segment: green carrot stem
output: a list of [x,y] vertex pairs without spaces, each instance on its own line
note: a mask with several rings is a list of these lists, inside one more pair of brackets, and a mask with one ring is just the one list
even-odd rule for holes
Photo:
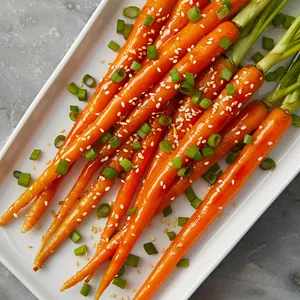
[[[249,50],[261,35],[267,27],[284,6],[287,4],[288,0],[284,0],[277,6],[278,0],[271,0],[267,7],[265,8],[255,21],[255,25],[250,33],[237,41],[229,50],[225,53],[235,66],[239,66]],[[247,25],[241,32],[242,36],[244,34],[243,31],[248,31]]]
[[237,27],[241,29],[245,27],[257,17],[265,7],[269,4],[271,0],[252,0],[249,4],[242,9],[239,13],[232,21]]
[[[288,113],[292,114],[294,112],[300,107],[300,87],[293,92],[287,95],[284,100],[281,106],[279,107]],[[298,75],[297,83],[300,85],[300,72]]]
[[269,54],[262,59],[257,65],[257,66],[262,72],[266,73],[274,66],[288,57],[299,51],[300,51],[300,43],[295,43],[293,40],[297,34],[300,27],[300,16],[298,16],[295,20],[294,22],[286,33],[280,41]]

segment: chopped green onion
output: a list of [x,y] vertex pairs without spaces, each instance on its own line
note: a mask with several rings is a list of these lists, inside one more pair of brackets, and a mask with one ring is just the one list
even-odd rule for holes
[[70,105],[70,111],[72,112],[79,113],[79,107],[74,105]]
[[177,174],[180,177],[189,177],[194,171],[194,170],[192,166],[187,166],[185,167],[180,169]]
[[129,254],[125,262],[126,265],[133,267],[138,267],[139,262],[140,258],[141,257],[131,254]]
[[300,127],[300,116],[299,116],[295,114],[290,115],[292,116],[292,124],[297,127]]
[[273,26],[277,27],[278,26],[282,25],[282,27],[285,23],[285,15],[283,13],[279,13],[279,15],[278,13],[272,21]]
[[85,151],[85,155],[84,153],[86,159],[91,160],[92,160],[99,156],[99,151],[97,149],[91,148],[86,152]]
[[130,6],[126,8],[123,11],[123,16],[133,19],[137,18],[140,13],[140,11],[141,11],[139,7],[135,6]]
[[263,36],[262,45],[263,49],[268,50],[272,50],[274,47],[274,40],[272,38],[264,37]]
[[258,52],[256,52],[251,58],[253,62],[257,63],[264,58],[264,55],[262,53]]
[[246,144],[253,144],[253,136],[246,134],[245,134],[243,142]]
[[163,126],[167,126],[171,124],[172,122],[172,117],[163,115],[159,117],[158,122],[159,124]]
[[155,17],[151,15],[147,15],[143,22],[143,24],[145,27],[149,27],[154,23],[155,19]]
[[120,165],[124,170],[126,172],[130,171],[133,167],[133,165],[131,161],[125,158],[123,158],[123,159],[120,163]]
[[274,160],[270,158],[266,158],[260,165],[260,168],[263,170],[271,170],[275,168],[276,166],[276,164]]
[[281,66],[279,67],[272,72],[278,77],[276,78],[278,78],[284,75],[285,73],[286,75],[286,71],[285,67]]
[[226,50],[227,49],[231,46],[232,43],[228,38],[224,37],[220,40],[219,44],[222,48]]
[[127,215],[131,215],[135,213],[137,211],[138,207],[134,207],[132,208],[127,211]]
[[200,103],[200,105],[199,103],[200,107],[205,108],[203,109],[207,109],[212,105],[212,101],[211,100],[207,98],[203,98]]
[[228,7],[226,6],[228,5],[222,5],[217,9],[216,13],[219,20],[221,20],[225,18],[229,13],[230,11]]
[[231,9],[233,5],[232,4],[229,0],[222,0],[222,4],[227,6],[229,10]]
[[124,30],[123,32],[123,36],[126,41],[129,36],[132,30],[133,26],[132,24],[125,24]]
[[96,79],[91,76],[92,75],[87,74],[85,75],[84,76],[82,80],[83,83],[90,88],[92,88],[96,87],[97,84]]
[[203,156],[206,157],[214,156],[215,153],[213,148],[208,146],[209,147],[204,147],[202,150]]
[[221,138],[220,134],[212,134],[208,139],[208,145],[211,147],[216,148],[219,144],[221,140]]
[[102,144],[104,144],[110,140],[113,136],[110,132],[106,132],[102,137],[101,135],[100,142]]
[[235,92],[235,89],[233,84],[227,84],[226,87],[226,91],[228,96],[234,96]]
[[194,159],[194,158],[197,154],[199,151],[198,147],[194,145],[191,145],[185,152],[184,154],[189,157],[193,159]]
[[87,253],[88,249],[89,248],[85,245],[81,245],[81,246],[75,249],[74,248],[74,252],[75,256],[81,256]]
[[170,75],[172,79],[173,82],[176,83],[180,81],[181,81],[181,77],[180,74],[176,68],[175,68],[170,71]]
[[188,222],[189,218],[187,217],[178,217],[178,226],[182,227]]
[[107,166],[103,169],[102,174],[103,176],[108,179],[113,180],[117,177],[118,173],[118,171],[113,168],[112,168],[108,166]]
[[150,243],[145,243],[143,246],[145,250],[148,255],[158,254],[158,252],[156,248],[152,242],[148,242]]
[[39,149],[34,149],[29,158],[29,159],[34,161],[37,160],[37,159],[41,153],[41,150]]
[[73,82],[69,84],[67,88],[71,94],[72,93],[74,95],[76,95],[78,93],[79,87]]
[[138,63],[140,62],[134,61],[133,61],[130,68],[134,71],[137,72],[141,70],[142,68],[142,64]]
[[117,277],[122,277],[120,276],[124,275],[125,271],[126,271],[124,266],[122,266],[122,267],[119,272],[118,271]]
[[172,149],[172,145],[168,140],[164,140],[159,143],[159,148],[166,153],[170,153],[171,152],[173,148]]
[[205,181],[211,185],[213,185],[217,180],[217,175],[214,173],[210,171],[207,171],[202,177]]
[[295,20],[295,17],[289,15],[285,15],[285,22],[283,26],[284,29],[289,29]]
[[83,283],[83,285],[80,291],[80,294],[86,297],[89,295],[91,288],[91,286],[87,283]]
[[118,148],[121,144],[120,140],[115,136],[112,136],[109,140],[109,142],[112,148],[114,149]]
[[180,85],[179,90],[182,94],[187,95],[192,95],[194,92],[194,85],[191,84],[186,81],[183,81]]
[[117,22],[116,32],[120,34],[122,34],[124,31],[125,25],[125,21],[121,19],[118,19]]
[[173,212],[171,205],[167,206],[163,211],[164,218],[165,217],[166,217],[172,214]]
[[79,89],[77,95],[78,100],[81,101],[87,101],[87,90],[85,89]]
[[127,174],[125,173],[127,172],[122,172],[124,173],[120,173],[118,177],[119,179],[124,180]]
[[202,159],[202,153],[201,155],[200,151],[198,151],[193,159],[195,161],[201,161]]
[[192,187],[191,186],[187,188],[184,193],[185,193],[186,196],[189,202],[191,203],[196,199],[198,198],[194,191]]
[[59,149],[63,144],[64,140],[65,140],[66,136],[62,135],[58,135],[55,139],[54,142],[54,146]]
[[117,286],[122,289],[124,289],[126,287],[127,283],[127,281],[119,277],[117,277],[113,279],[112,284],[116,285]]
[[112,73],[111,78],[112,82],[116,84],[117,84],[123,81],[126,77],[126,71],[125,71],[122,69],[117,69]]
[[133,150],[137,151],[142,149],[142,146],[140,142],[133,142],[135,143],[131,143],[133,144],[131,145],[133,149]]
[[19,179],[20,175],[21,175],[21,171],[17,171],[17,170],[13,172],[13,176],[17,179]]
[[78,231],[74,230],[73,230],[69,237],[74,243],[77,243],[81,240],[82,236]]
[[137,134],[143,139],[147,137],[151,131],[151,127],[147,122],[145,123],[137,130]]
[[31,179],[31,174],[29,173],[24,173],[22,171],[18,179],[18,185],[25,187],[28,187],[30,183]]
[[65,175],[67,173],[69,166],[69,162],[64,160],[60,160],[56,169],[56,173],[60,174],[61,175]]
[[195,79],[193,74],[188,72],[186,72],[185,75],[186,80],[185,81],[189,84],[193,86],[195,85]]
[[173,231],[169,232],[167,232],[168,237],[170,241],[173,241],[176,237],[176,233]]
[[226,161],[227,164],[233,164],[236,160],[239,154],[239,152],[235,152],[237,153],[231,153],[227,156]]
[[112,40],[111,40],[108,45],[109,48],[114,51],[117,52],[120,50],[121,46]]
[[71,111],[69,114],[69,118],[73,121],[76,121],[78,117],[78,115],[79,113]]
[[108,217],[111,211],[111,207],[110,204],[106,203],[101,203],[97,211],[97,215],[101,218],[105,218]]
[[158,58],[157,49],[155,45],[151,45],[147,46],[148,59],[151,60],[156,60]]
[[178,262],[176,266],[179,268],[188,268],[189,266],[189,259],[185,258],[183,259],[182,259]]
[[230,80],[233,74],[233,72],[227,68],[224,68],[222,71],[221,75],[220,76],[221,78],[227,81],[231,81]]
[[199,106],[201,101],[203,98],[203,93],[199,90],[197,90],[199,89],[195,90],[193,97],[192,95],[191,103],[193,103],[195,105]]
[[270,72],[266,74],[265,77],[265,81],[267,82],[271,82],[276,80],[277,78],[276,74],[274,72]]
[[202,203],[203,201],[199,198],[196,199],[195,198],[191,204],[191,206],[195,208],[195,209],[199,209],[198,208]]
[[221,169],[220,171],[216,173],[217,179],[223,174],[223,171]]
[[175,157],[173,160],[173,162],[172,167],[176,169],[180,169],[182,166],[182,158],[178,157]]
[[195,7],[190,8],[187,13],[187,15],[189,19],[192,23],[194,23],[200,20],[202,16],[200,10],[197,6],[193,6]]
[[218,163],[215,163],[208,171],[215,173],[220,169],[220,167]]

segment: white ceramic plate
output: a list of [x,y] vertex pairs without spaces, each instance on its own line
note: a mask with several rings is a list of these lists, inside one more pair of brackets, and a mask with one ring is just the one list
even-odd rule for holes
[[[29,171],[35,179],[46,166],[46,161],[54,157],[56,149],[53,145],[54,138],[64,129],[68,131],[73,124],[68,117],[70,104],[82,105],[65,88],[70,81],[79,82],[85,73],[93,74],[98,79],[105,74],[108,64],[116,55],[105,46],[112,38],[122,44],[122,37],[115,34],[116,19],[121,16],[122,8],[132,4],[142,6],[144,0],[103,0],[80,35],[23,117],[13,134],[1,152],[0,171],[0,208],[1,214],[21,193],[24,189],[18,186],[12,174],[13,170]],[[155,296],[154,299],[175,300],[187,299],[215,268],[270,205],[299,171],[300,161],[300,131],[292,127],[271,155],[277,162],[276,172],[264,172],[257,170],[240,193],[234,200],[237,204],[236,209],[230,204],[224,212],[224,218],[216,220],[203,237],[196,243],[188,255],[192,264],[188,269],[176,270]],[[32,270],[32,264],[35,253],[39,245],[41,236],[51,221],[50,211],[57,208],[56,204],[67,194],[76,177],[80,167],[80,162],[64,182],[52,206],[40,222],[41,228],[22,235],[20,229],[26,210],[21,213],[19,218],[0,230],[0,260],[41,300],[66,299],[83,299],[79,292],[81,284],[61,294],[58,289],[64,281],[77,271],[76,260],[81,268],[86,262],[84,258],[76,258],[73,253],[74,243],[67,241],[47,263],[45,269],[35,274]],[[109,299],[109,295],[113,293],[123,297],[127,295],[132,299],[133,293],[129,289],[138,289],[151,271],[149,265],[157,262],[161,254],[150,257],[145,255],[142,244],[155,236],[157,249],[167,248],[169,240],[163,231],[167,226],[157,218],[152,223],[152,228],[147,228],[132,252],[143,257],[139,267],[141,274],[137,274],[136,270],[128,267],[126,273],[128,288],[123,291],[114,286],[110,287],[102,299]],[[100,238],[89,230],[92,225],[104,227],[104,221],[97,220],[91,215],[79,228],[84,237],[84,243],[88,244],[90,251],[87,257],[92,257],[94,250],[91,246]],[[189,216],[193,211],[183,195],[173,206],[174,212],[171,219],[180,216]],[[27,159],[34,148],[43,149],[42,157],[36,163]],[[291,0],[285,11],[293,14],[300,13],[298,0]],[[200,179],[194,186],[198,194],[205,192],[208,186]],[[114,200],[118,188],[114,188],[102,201]],[[103,268],[101,268],[91,283],[95,289],[98,284]],[[270,29],[266,35],[279,37],[283,32],[277,29]],[[271,85],[266,85],[256,97],[260,97],[270,91]],[[93,235],[93,241],[88,238],[89,234]],[[259,40],[257,50],[261,42]],[[105,64],[99,62],[105,60]],[[32,170],[33,164],[36,169]]]

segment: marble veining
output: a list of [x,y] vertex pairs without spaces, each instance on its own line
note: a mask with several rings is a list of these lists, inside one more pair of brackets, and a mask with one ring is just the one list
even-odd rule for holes
[[[97,6],[100,0],[1,0],[0,18],[0,148],[1,148],[36,95],[53,71]],[[229,255],[190,299],[194,300],[198,299],[207,300],[296,300],[300,299],[300,224],[299,220],[300,212],[300,192],[298,188],[300,183],[299,175],[281,195]],[[37,299],[0,263],[0,300],[33,300]]]

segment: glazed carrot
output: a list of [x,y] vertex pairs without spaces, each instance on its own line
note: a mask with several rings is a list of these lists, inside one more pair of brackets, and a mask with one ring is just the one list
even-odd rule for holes
[[167,130],[167,126],[161,125],[159,122],[159,116],[171,116],[177,106],[177,102],[173,101],[155,118],[152,126],[153,130],[141,143],[142,149],[137,152],[133,157],[132,161],[134,168],[128,172],[120,189],[111,212],[109,216],[105,227],[102,232],[101,241],[108,242],[117,229],[117,225],[121,222],[124,217],[135,194],[139,184],[144,174],[161,139]]
[[[177,1],[173,0],[167,2],[160,0],[148,0],[141,11],[134,25],[131,33],[125,44],[121,49],[113,63],[111,64],[107,73],[101,80],[95,92],[86,107],[78,117],[66,138],[56,157],[57,160],[63,149],[67,146],[74,140],[75,136],[81,134],[87,126],[95,120],[97,116],[113,98],[113,97],[125,84],[132,75],[130,67],[133,61],[141,62],[145,56],[144,48],[155,40]],[[63,178],[59,178],[57,184],[47,187],[45,191],[35,199],[35,204],[25,220],[23,228],[23,232],[27,232],[33,227],[44,212],[47,206],[44,206],[44,203],[50,203],[54,196],[59,185]],[[122,67],[126,71],[127,77],[121,82],[116,84],[111,81],[111,76],[114,70]],[[148,27],[142,26],[147,15],[157,16],[155,22]]]
[[182,229],[163,256],[144,284],[134,298],[135,300],[150,299],[155,292],[171,273],[178,262],[213,222],[226,206],[243,186],[251,175],[262,161],[274,147],[290,126],[292,122],[292,118],[282,110],[277,108],[270,113],[260,127],[256,131],[253,136],[254,140],[253,144],[245,146],[235,163],[231,165],[227,169],[208,193],[202,205],[193,215]]
[[[219,24],[235,15],[250,0],[231,0],[232,6],[228,14],[224,19],[220,20],[215,11],[220,8],[222,4],[218,2],[213,2],[202,11],[202,18],[196,23],[189,23],[161,49],[159,59],[151,61],[144,66],[142,70],[133,77],[119,94],[115,96],[113,101],[109,103],[106,107],[93,123],[88,126],[81,135],[76,138],[73,142],[63,149],[65,151],[59,157],[60,160],[68,160],[70,165],[81,156],[85,149],[97,140],[106,131],[113,125],[114,125],[123,114],[134,105],[135,100],[143,94],[154,82],[159,80],[178,60],[185,55],[185,51],[199,40]],[[42,174],[17,200],[0,219],[0,226],[6,223],[25,206],[38,194],[44,190],[54,180],[60,176],[55,172],[59,162],[57,158]],[[210,60],[215,57],[208,55],[211,53],[215,55],[222,51],[219,46],[205,54],[201,54],[206,57],[202,62],[205,68]],[[226,29],[225,34],[233,34],[231,26],[234,27],[232,23],[225,23],[224,27],[221,26],[219,29]],[[213,36],[220,37],[220,32],[213,31]],[[215,40],[213,40],[211,49],[215,47]],[[201,66],[198,66],[197,73],[201,70]],[[181,71],[188,68],[181,67]],[[200,64],[195,59],[196,65]],[[85,139],[90,136],[90,140]],[[203,45],[201,49],[204,50]],[[173,97],[172,95],[168,100]]]
[[[192,159],[184,154],[193,145],[200,147],[205,143],[211,134],[219,133],[230,121],[237,113],[240,107],[250,99],[253,94],[262,86],[264,77],[262,73],[255,67],[251,66],[246,66],[240,70],[231,82],[235,92],[232,96],[227,96],[227,89],[224,90],[215,101],[215,103],[207,109],[183,140],[177,149],[175,150],[161,167],[161,172],[152,178],[148,179],[144,185],[145,191],[142,195],[146,195],[143,200],[137,211],[131,220],[127,231],[124,235],[122,241],[103,277],[96,295],[96,299],[98,299],[118,272],[129,254],[139,236],[159,205],[159,199],[171,185],[176,178],[178,170],[172,167],[174,158],[182,158],[182,166],[184,166]],[[249,85],[244,85],[244,81],[249,81]]]
[[219,144],[215,149],[214,156],[208,157],[204,157],[202,161],[192,163],[194,171],[190,177],[186,178],[183,177],[176,179],[169,191],[162,198],[158,208],[157,207],[156,214],[161,212],[189,187],[194,182],[210,169],[212,165],[216,163],[234,147],[238,143],[243,141],[245,134],[250,134],[259,127],[259,126],[267,116],[267,111],[264,105],[259,101],[253,101],[236,116],[226,127],[220,134],[221,136],[221,140]]
[[[44,261],[68,238],[71,233],[86,217],[96,206],[104,195],[109,191],[111,187],[114,183],[117,177],[112,180],[104,177],[101,172],[98,178],[91,186],[88,190],[82,197],[77,204],[74,209],[70,211],[46,246],[42,250],[36,257],[34,269],[37,270],[41,267]],[[124,158],[130,160],[133,154],[133,151],[130,142],[124,144],[114,157],[107,163],[107,166],[115,169],[118,175],[122,170],[122,168],[119,163]],[[60,218],[60,214],[58,214],[56,218]]]

